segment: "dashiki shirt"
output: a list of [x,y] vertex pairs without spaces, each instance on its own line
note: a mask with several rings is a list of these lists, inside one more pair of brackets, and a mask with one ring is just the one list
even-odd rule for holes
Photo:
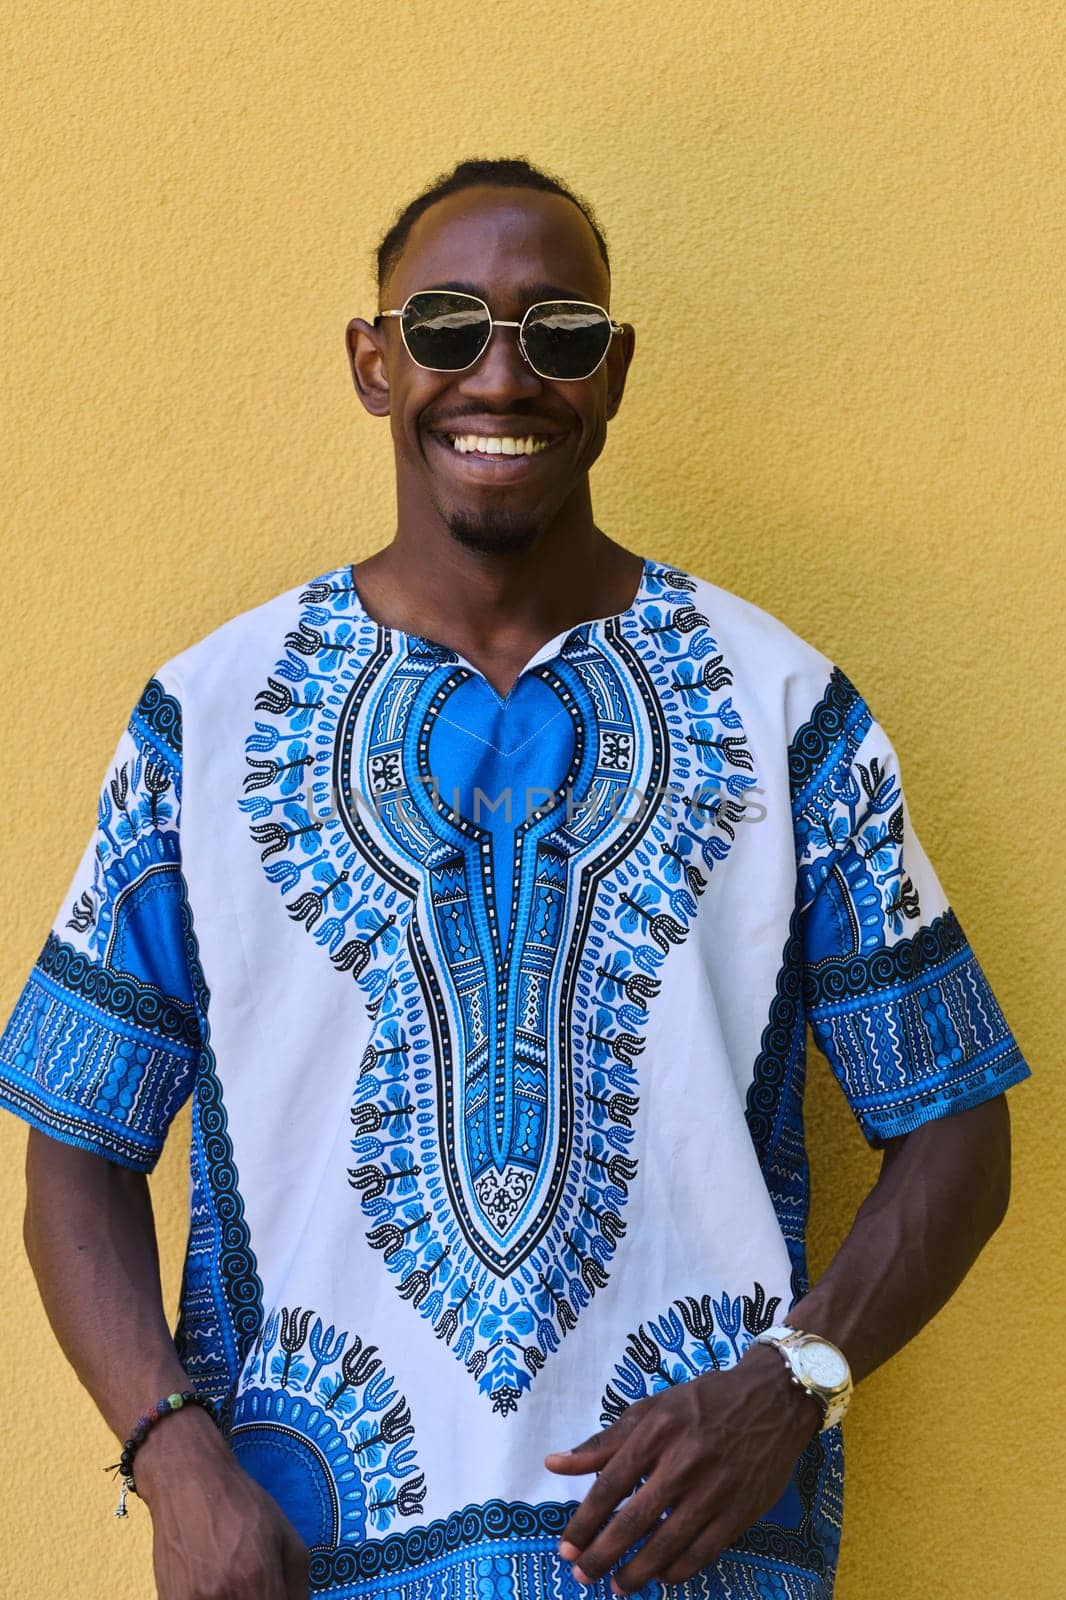
[[[159,668],[144,686],[102,781],[96,825],[67,895],[0,1040],[0,1100],[45,1133],[145,1174],[154,1168],[175,1112],[191,1098],[190,1228],[175,1343],[193,1386],[220,1403],[231,1449],[312,1546],[311,1591],[341,1600],[576,1600],[584,1592],[556,1551],[560,1532],[594,1480],[549,1473],[542,1459],[612,1422],[636,1399],[731,1364],[807,1290],[808,1167],[801,1120],[808,1022],[870,1146],[996,1096],[1030,1071],[911,825],[893,745],[846,673],[768,613],[707,581],[648,558],[631,607],[556,635],[533,655],[505,699],[457,651],[373,621],[343,565],[232,619]],[[840,1424],[810,1441],[783,1496],[707,1570],[675,1588],[687,1600],[827,1600],[833,1589],[842,1520],[843,1444]]]

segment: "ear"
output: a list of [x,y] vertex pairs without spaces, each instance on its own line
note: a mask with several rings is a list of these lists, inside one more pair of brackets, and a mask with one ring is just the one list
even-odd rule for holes
[[635,345],[635,330],[632,324],[623,323],[621,333],[613,337],[606,361],[608,390],[607,419],[613,419],[620,407],[629,367],[633,357]]
[[346,346],[355,389],[367,411],[376,416],[387,416],[390,409],[390,394],[384,352],[384,335],[365,319],[353,317],[346,327]]

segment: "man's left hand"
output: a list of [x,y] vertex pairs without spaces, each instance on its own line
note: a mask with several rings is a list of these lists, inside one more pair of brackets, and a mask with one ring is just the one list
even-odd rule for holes
[[613,1569],[630,1548],[648,1533],[647,1542],[611,1578],[614,1593],[628,1593],[650,1582],[679,1583],[708,1566],[785,1492],[797,1459],[821,1426],[820,1403],[792,1382],[780,1354],[768,1346],[752,1346],[734,1367],[701,1375],[633,1403],[618,1421],[570,1450],[547,1455],[547,1469],[567,1475],[599,1474],[564,1530],[558,1549],[579,1582],[595,1582]]

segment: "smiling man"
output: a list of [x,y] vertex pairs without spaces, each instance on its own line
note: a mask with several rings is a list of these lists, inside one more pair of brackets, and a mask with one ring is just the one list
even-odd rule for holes
[[[348,324],[347,351],[359,400],[391,427],[398,501],[394,536],[364,562],[340,564],[223,625],[153,672],[120,736],[85,855],[0,1042],[0,1102],[30,1123],[26,1244],[56,1336],[120,1440],[122,1489],[148,1501],[162,1599],[293,1600],[315,1591],[343,1600],[564,1600],[673,1585],[692,1600],[829,1600],[837,1567],[843,1490],[842,1421],[857,1385],[917,1333],[952,1294],[1005,1213],[1011,1173],[1006,1090],[1030,1071],[912,826],[889,736],[842,669],[768,613],[675,565],[626,548],[595,525],[588,478],[622,398],[636,343],[632,326],[614,319],[607,249],[591,211],[562,185],[521,161],[465,162],[405,209],[379,247],[379,312]],[[828,1270],[810,1285],[802,1089],[808,1023],[882,1169]],[[191,1096],[190,1232],[176,1331],[162,1309],[148,1183],[176,1110]]]
[[[446,642],[481,670],[502,696],[545,639],[588,618],[626,610],[640,578],[643,561],[595,528],[587,473],[605,446],[607,425],[619,407],[634,346],[634,330],[609,317],[610,277],[602,239],[572,200],[552,190],[467,182],[397,224],[381,249],[383,311],[372,324],[356,317],[347,329],[355,388],[370,413],[390,418],[396,465],[398,527],[392,543],[353,570],[361,597],[378,620]],[[536,368],[540,367],[588,374],[552,379]],[[428,363],[469,363],[456,370],[434,370]]]

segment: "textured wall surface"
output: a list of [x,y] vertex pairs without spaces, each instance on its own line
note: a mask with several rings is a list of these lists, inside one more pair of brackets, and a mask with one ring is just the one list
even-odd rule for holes
[[[586,192],[605,224],[614,262],[613,310],[638,328],[629,392],[592,481],[599,524],[633,549],[686,566],[770,610],[844,666],[899,749],[913,820],[1035,1073],[1012,1095],[1015,1177],[1011,1212],[957,1295],[915,1342],[861,1386],[846,1426],[848,1487],[838,1600],[1048,1600],[1066,1593],[1061,1534],[1062,1292],[1058,985],[1063,971],[1062,742],[1063,312],[1066,21],[1057,0],[752,3],[466,4],[214,0],[194,7],[59,1],[20,7],[6,45],[4,359],[15,410],[4,436],[3,942],[0,1005],[7,1017],[90,835],[100,777],[133,700],[152,669],[234,614],[391,538],[393,510],[388,430],[358,407],[343,354],[345,320],[374,307],[367,260],[398,205],[460,156],[525,154]],[[23,1600],[152,1594],[150,1516],[142,1503],[114,1522],[113,1439],[54,1343],[21,1249],[24,1126],[0,1118],[3,1594]],[[877,1170],[823,1061],[812,1055],[813,1266],[824,1266]],[[171,1312],[185,1238],[187,1107],[152,1182]]]

